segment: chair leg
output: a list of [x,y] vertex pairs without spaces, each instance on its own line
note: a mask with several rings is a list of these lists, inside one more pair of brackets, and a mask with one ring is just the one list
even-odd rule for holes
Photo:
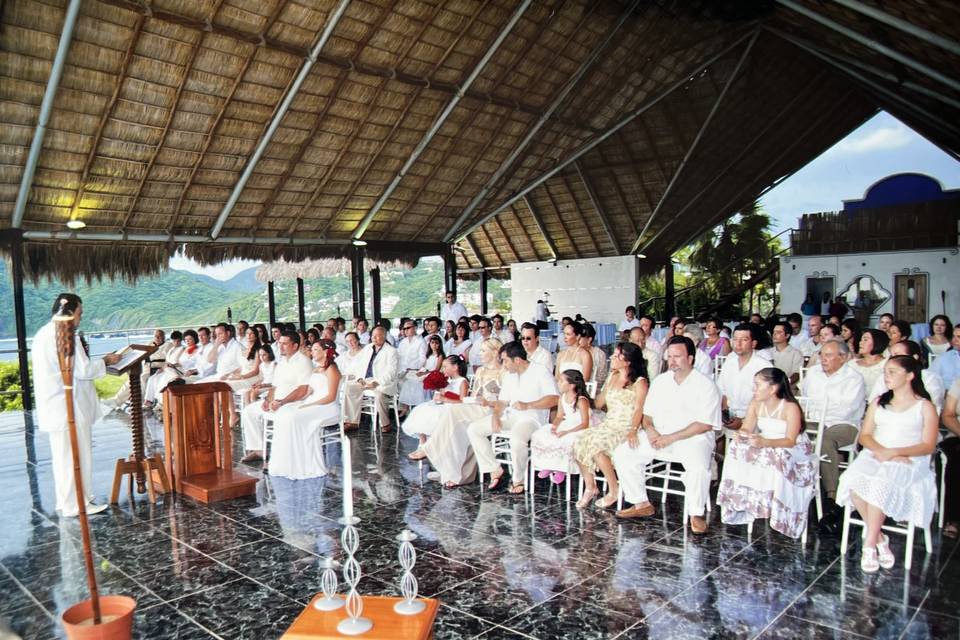
[[528,484],[528,491],[531,496],[533,496],[535,492],[534,482],[535,480],[535,470],[534,466],[531,461],[529,465]]
[[752,537],[753,529],[753,525],[754,525],[753,521],[750,521],[747,526],[747,529],[748,541],[751,541]]
[[[669,484],[670,474],[672,467],[670,462],[665,462],[665,468],[662,494],[661,501],[662,505],[666,503],[668,486]],[[684,508],[684,516],[686,516],[686,508]]]
[[929,525],[924,528],[925,548],[927,554],[932,553],[932,537]]
[[823,519],[823,508],[819,470],[816,475],[816,480],[815,484],[816,488],[815,493],[815,501],[817,516],[818,521]]
[[850,505],[846,505],[844,508],[844,513],[843,517],[841,541],[841,556],[846,555],[849,538],[850,515],[851,509]]
[[908,529],[906,541],[906,546],[904,564],[905,569],[908,573],[911,568],[912,562],[915,526],[908,524]]

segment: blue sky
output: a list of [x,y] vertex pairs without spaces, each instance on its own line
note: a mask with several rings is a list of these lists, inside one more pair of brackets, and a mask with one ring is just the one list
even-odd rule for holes
[[[804,213],[840,210],[843,200],[861,198],[866,190],[879,179],[895,173],[908,172],[926,173],[938,179],[945,188],[960,188],[960,164],[924,138],[886,112],[881,112],[765,195],[761,203],[773,220],[776,232],[796,226],[798,218]],[[232,261],[213,267],[202,267],[188,259],[178,257],[171,260],[170,268],[205,274],[218,279],[227,279],[258,263],[247,261]]]

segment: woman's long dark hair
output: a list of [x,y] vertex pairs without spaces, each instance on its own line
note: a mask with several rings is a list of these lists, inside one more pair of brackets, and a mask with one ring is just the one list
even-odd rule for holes
[[790,385],[789,379],[785,372],[778,368],[774,367],[767,367],[755,373],[755,377],[760,378],[770,385],[776,387],[775,396],[785,402],[795,404],[799,406],[799,403],[793,394]]
[[642,378],[647,378],[647,368],[645,359],[639,346],[631,342],[620,342],[614,351],[619,351],[627,362],[628,366],[627,376],[631,384]]
[[859,352],[859,344],[863,334],[863,330],[859,322],[854,318],[848,318],[842,321],[841,328],[846,327],[852,334],[848,343],[851,347],[851,352],[855,354]]
[[276,362],[276,356],[271,346],[267,344],[261,344],[258,349],[258,351],[262,351],[268,354],[268,362]]
[[[930,395],[925,388],[922,379],[922,372],[921,363],[911,356],[902,355],[900,356],[893,356],[888,359],[886,366],[890,364],[895,364],[905,371],[914,374],[910,384],[912,392],[917,396],[931,401]],[[879,397],[878,402],[879,406],[886,407],[891,401],[893,397],[893,390],[888,390]]]
[[434,353],[430,346],[433,344],[437,344],[437,354],[442,361],[445,358],[445,354],[443,346],[443,342],[440,337],[436,335],[432,335],[428,340],[428,357]]
[[567,369],[560,374],[574,387],[575,395],[574,407],[578,404],[580,398],[582,397],[587,399],[590,407],[593,408],[594,406],[593,400],[589,394],[583,374],[575,369]]

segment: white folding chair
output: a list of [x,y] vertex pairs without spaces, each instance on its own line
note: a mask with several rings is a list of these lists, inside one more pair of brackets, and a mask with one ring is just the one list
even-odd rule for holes
[[595,380],[590,380],[592,381],[586,382],[586,388],[589,396],[594,399],[596,398],[597,384]]
[[[607,493],[606,488],[609,480],[604,476],[603,476],[599,469],[595,469],[594,474],[595,480],[598,485],[602,485],[603,489],[598,493],[602,496]],[[622,487],[623,486],[618,486],[617,505],[617,511],[622,510],[623,506],[624,493]],[[582,497],[585,487],[585,483],[582,477],[580,477],[578,488],[579,497]]]
[[[528,491],[532,497],[535,493],[535,487],[536,473],[544,468],[539,466],[532,451],[528,462],[529,474]],[[567,501],[570,501],[572,489],[572,477],[575,475],[579,477],[578,470],[566,471],[565,488],[565,496]],[[582,486],[582,482],[579,484]]]
[[[802,395],[798,399],[803,411],[806,423],[817,422],[817,429],[806,428],[805,430],[809,437],[814,438],[814,449],[815,457],[818,463],[816,469],[816,483],[815,500],[818,520],[823,518],[824,513],[822,499],[820,464],[825,461],[825,456],[822,452],[823,439],[821,436],[829,426],[825,425],[828,398],[824,398],[818,406],[814,403],[812,399]],[[851,444],[839,448],[839,454],[847,454],[847,461],[838,460],[838,468],[846,469],[856,456],[857,446],[859,435],[859,425],[857,425],[857,434]]]
[[[645,474],[648,491],[661,491],[661,504],[664,505],[668,495],[677,495],[683,497],[683,522],[686,526],[689,514],[686,496],[685,486],[683,482],[683,470],[673,465],[681,465],[675,462],[655,459],[647,465]],[[708,494],[705,519],[709,519],[709,515],[712,508]],[[659,486],[655,484],[651,485],[651,480],[662,480]],[[671,483],[679,484],[680,488],[672,487]]]
[[713,377],[715,381],[718,378],[722,369],[723,365],[726,360],[728,356],[718,355],[714,358],[713,365]]
[[270,415],[264,415],[264,428],[263,441],[264,447],[263,456],[264,466],[267,466],[269,460],[271,445],[273,441],[274,429],[274,418]]
[[[494,433],[489,436],[493,449],[495,461],[510,468],[511,474],[511,482],[515,484],[519,478],[525,480],[527,475],[526,469],[520,470],[516,469],[512,458],[510,433],[499,432],[501,433]],[[480,483],[481,494],[486,484],[484,477],[491,474],[480,472],[478,476]],[[529,455],[528,457],[528,467],[529,465]]]
[[[893,533],[906,535],[906,545],[904,561],[904,568],[908,573],[912,565],[914,537],[916,527],[910,523],[902,525],[898,523],[894,525],[883,524],[881,530]],[[841,541],[841,555],[846,555],[849,541],[849,525],[855,524],[865,528],[865,523],[862,519],[853,516],[851,505],[847,504],[844,509],[844,514]],[[925,547],[927,554],[932,553],[932,538],[929,522],[922,528],[924,535]]]
[[[361,415],[368,415],[371,419],[371,425],[374,441],[379,437],[380,430],[379,413],[376,408],[376,392],[373,390],[364,390],[362,395],[361,406]],[[387,397],[387,401],[388,411],[392,410],[394,418],[393,426],[397,431],[397,441],[399,444],[399,434],[400,424],[398,394]]]
[[947,463],[947,456],[943,451],[939,451],[938,450],[941,470],[939,492],[939,507],[938,528],[942,530],[944,526],[945,491],[945,471]]

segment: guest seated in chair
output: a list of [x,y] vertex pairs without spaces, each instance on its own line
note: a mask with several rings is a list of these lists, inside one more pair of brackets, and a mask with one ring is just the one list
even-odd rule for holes
[[893,567],[895,559],[890,549],[888,538],[880,530],[887,517],[922,528],[929,525],[937,504],[936,478],[930,464],[930,455],[935,451],[938,437],[938,420],[935,408],[922,382],[920,362],[908,356],[892,356],[884,367],[884,377],[888,390],[870,405],[858,440],[864,449],[840,478],[837,494],[837,504],[843,506],[852,505],[864,520],[866,531],[861,560],[861,568],[866,574]]
[[721,521],[727,524],[749,524],[756,519],[769,519],[770,527],[789,537],[799,538],[806,529],[809,504],[816,488],[816,465],[813,446],[804,431],[802,409],[790,390],[790,382],[785,372],[777,368],[768,367],[754,374],[753,400],[748,407],[740,429],[728,444],[717,502],[721,509]]
[[525,482],[524,477],[527,463],[529,442],[534,431],[548,420],[550,409],[556,406],[559,398],[554,378],[544,366],[527,361],[527,351],[519,343],[511,342],[500,348],[500,360],[506,372],[503,378],[499,399],[493,403],[493,410],[491,415],[472,422],[468,428],[469,439],[474,450],[481,473],[491,473],[490,490],[497,488],[503,479],[504,470],[496,459],[489,435],[501,433],[509,435],[514,475],[509,493],[519,495],[524,494]]
[[271,387],[276,366],[276,358],[271,344],[266,344],[262,343],[256,355],[259,361],[260,379],[244,392],[244,406],[253,402]]
[[377,325],[370,334],[370,342],[353,362],[344,387],[344,430],[356,429],[359,422],[364,391],[373,393],[381,431],[388,434],[391,430],[389,403],[398,392],[399,361],[396,348],[386,343],[386,330],[382,327]]
[[[802,392],[809,400],[806,418],[808,427],[815,428],[822,417],[813,412],[819,412],[826,401],[826,414],[823,418],[825,432],[816,436],[824,438],[821,447],[820,480],[821,486],[830,502],[835,500],[839,474],[840,448],[853,444],[856,438],[866,403],[866,394],[863,378],[846,361],[848,350],[845,342],[838,337],[825,342],[820,349],[820,364],[807,372],[802,385]],[[843,511],[834,505],[831,511],[825,514],[821,527],[823,531],[836,533]]]
[[[402,426],[404,433],[408,435],[419,439],[419,448],[408,456],[411,460],[420,460],[427,456],[421,449],[440,422],[440,418],[449,405],[459,404],[467,397],[469,385],[467,378],[467,362],[459,356],[453,355],[443,359],[441,371],[447,380],[447,387],[433,393],[432,402],[424,402],[414,408]],[[439,347],[439,338],[433,337],[431,342]]]
[[578,439],[590,425],[590,413],[592,401],[587,390],[583,374],[574,363],[567,363],[559,378],[558,387],[560,398],[557,412],[553,421],[540,427],[531,437],[531,457],[540,472],[538,476],[542,479],[549,477],[556,484],[561,484],[569,473],[576,472],[576,464],[572,449]]
[[562,338],[566,348],[556,356],[555,375],[558,385],[564,370],[568,369],[570,364],[577,364],[585,380],[592,380],[593,368],[593,354],[580,344],[580,338],[584,333],[583,324],[572,322],[563,327]]
[[956,380],[947,393],[941,417],[942,424],[949,431],[940,444],[940,449],[948,458],[943,470],[945,490],[944,495],[944,511],[943,515],[945,522],[943,530],[943,535],[949,538],[957,538],[960,521],[960,418],[958,418],[958,408],[960,408],[960,380]]
[[[639,346],[631,342],[624,342],[617,345],[610,361],[610,372],[605,386],[596,399],[596,407],[607,409],[603,422],[583,433],[574,445],[572,450],[586,488],[576,506],[580,510],[590,505],[599,492],[596,477],[596,469],[601,469],[607,485],[607,493],[595,503],[599,508],[608,508],[617,502],[619,491],[617,476],[610,458],[615,448],[626,440],[628,434],[640,424],[648,388],[646,363]],[[633,331],[641,331],[638,326]]]
[[306,397],[310,390],[309,380],[313,367],[310,359],[300,351],[299,336],[296,332],[286,332],[278,339],[281,356],[278,360],[274,374],[273,385],[262,402],[255,402],[245,407],[241,415],[241,421],[244,437],[244,445],[247,453],[241,461],[246,462],[262,459],[264,446],[264,422],[267,417],[276,418],[278,413],[284,410],[289,411],[297,409],[292,404]]
[[642,429],[631,429],[626,441],[613,451],[613,463],[624,489],[625,499],[634,505],[616,513],[620,518],[638,518],[653,515],[655,509],[647,499],[645,470],[650,461],[657,460],[681,463],[684,468],[682,479],[685,490],[685,504],[692,532],[703,535],[707,530],[708,524],[704,516],[709,499],[711,468],[715,444],[714,432],[721,428],[721,396],[712,380],[694,369],[696,349],[691,339],[675,335],[666,344],[668,371],[662,374],[652,383],[644,405]]
[[297,480],[323,476],[327,474],[321,441],[324,428],[338,425],[340,418],[340,407],[338,396],[341,375],[335,363],[336,353],[333,342],[316,342],[311,347],[312,360],[316,365],[309,378],[307,394],[302,401],[292,403],[288,409],[276,413],[270,459],[270,474]]

